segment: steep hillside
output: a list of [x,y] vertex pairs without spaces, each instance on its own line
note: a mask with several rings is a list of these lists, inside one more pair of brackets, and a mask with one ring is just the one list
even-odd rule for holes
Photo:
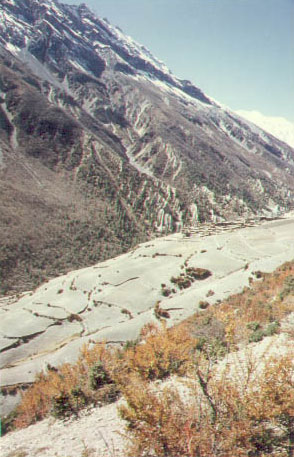
[[2,0],[0,7],[0,114],[1,242],[0,259],[2,293],[30,289],[47,278],[115,255],[156,233],[177,231],[184,225],[206,220],[219,220],[287,210],[293,203],[294,175],[294,150],[257,128],[253,127],[230,111],[222,109],[198,88],[188,81],[178,79],[144,47],[139,45],[105,20],[96,17],[84,4],[77,7],[62,4],[54,0]]

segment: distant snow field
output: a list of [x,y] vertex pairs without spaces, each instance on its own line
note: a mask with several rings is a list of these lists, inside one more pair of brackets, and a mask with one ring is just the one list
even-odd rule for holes
[[278,117],[266,116],[259,112],[254,110],[252,111],[241,110],[237,110],[236,113],[237,114],[252,122],[267,132],[294,148],[294,123],[282,117]]

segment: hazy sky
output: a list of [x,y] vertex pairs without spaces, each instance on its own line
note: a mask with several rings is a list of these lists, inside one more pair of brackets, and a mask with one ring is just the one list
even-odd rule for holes
[[[233,109],[257,110],[269,116],[282,116],[294,121],[294,0],[83,0],[87,5],[101,17],[106,17],[114,25],[118,25],[123,31],[148,48],[155,56],[164,61],[175,75],[184,79],[189,79],[210,96]],[[79,4],[82,0],[60,0],[64,3]]]

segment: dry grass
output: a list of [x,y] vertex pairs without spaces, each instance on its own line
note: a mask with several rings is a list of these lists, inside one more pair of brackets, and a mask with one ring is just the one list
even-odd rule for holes
[[15,451],[11,451],[8,455],[7,457],[26,457],[28,456],[28,452],[26,450],[22,449],[19,449]]

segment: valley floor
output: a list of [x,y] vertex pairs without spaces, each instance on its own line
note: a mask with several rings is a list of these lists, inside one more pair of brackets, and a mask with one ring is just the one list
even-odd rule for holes
[[[36,373],[46,368],[47,364],[54,366],[66,362],[73,362],[77,359],[81,346],[90,341],[105,341],[120,344],[137,337],[143,325],[150,321],[158,322],[155,306],[159,300],[161,309],[168,313],[167,322],[169,326],[182,321],[199,309],[199,303],[204,300],[212,304],[240,291],[253,278],[256,271],[270,272],[283,263],[294,258],[294,217],[293,213],[282,219],[262,223],[253,227],[237,228],[225,227],[205,233],[197,232],[187,238],[180,234],[171,235],[142,244],[128,253],[88,268],[71,272],[42,285],[33,294],[27,293],[18,299],[4,300],[0,303],[1,326],[0,336],[1,350],[1,387],[20,385],[32,382]],[[209,269],[212,275],[203,281],[196,280],[187,288],[181,289],[170,280],[185,275],[186,268],[196,268]],[[9,413],[18,397],[5,397],[1,399],[2,414]],[[169,296],[164,296],[166,290],[170,291]]]

